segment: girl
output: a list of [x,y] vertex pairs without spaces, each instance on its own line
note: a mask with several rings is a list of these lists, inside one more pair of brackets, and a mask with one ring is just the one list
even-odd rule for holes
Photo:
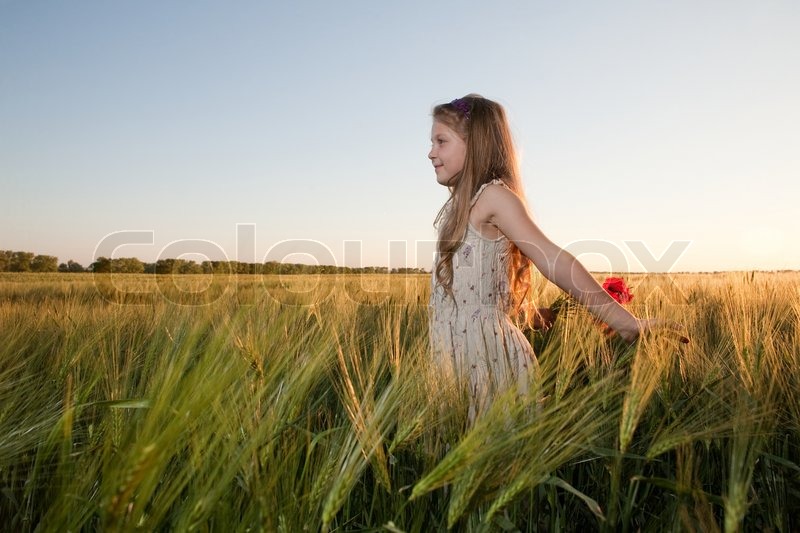
[[473,94],[433,108],[432,147],[428,155],[434,167],[438,183],[449,188],[451,196],[435,218],[439,236],[432,280],[430,327],[431,348],[435,364],[470,393],[470,422],[484,410],[495,393],[516,384],[521,394],[526,394],[530,374],[537,366],[536,358],[527,339],[510,318],[510,314],[522,314],[523,321],[528,321],[525,297],[529,289],[531,262],[547,278],[573,297],[625,339],[631,341],[656,324],[654,320],[639,320],[613,299],[575,258],[548,239],[529,216],[523,197],[516,155],[504,109],[498,103]]

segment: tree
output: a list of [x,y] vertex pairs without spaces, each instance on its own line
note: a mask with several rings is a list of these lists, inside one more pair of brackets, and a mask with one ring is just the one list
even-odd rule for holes
[[269,261],[264,264],[264,271],[263,269],[264,274],[275,274],[279,272],[280,268],[280,263],[276,261]]
[[231,263],[227,261],[211,261],[211,273],[218,274],[224,274],[228,275],[234,272],[232,268]]
[[112,269],[112,263],[111,259],[104,257],[100,257],[90,265],[89,270],[95,273],[110,273]]
[[13,253],[11,250],[2,250],[0,253],[0,272],[9,271],[12,257]]
[[12,253],[9,267],[9,271],[14,272],[31,272],[31,263],[34,257],[34,254],[29,252],[22,252],[18,251]]
[[172,274],[174,271],[175,263],[176,259],[160,259],[156,261],[155,274]]
[[203,272],[202,267],[193,260],[178,260],[182,262],[179,266],[179,272],[182,274],[202,274]]
[[58,269],[58,258],[54,256],[44,255],[37,255],[30,261],[30,269],[34,272],[56,272]]
[[143,273],[145,270],[145,265],[138,258],[132,257],[126,258],[116,258],[111,260],[111,271],[115,273]]
[[80,273],[85,271],[85,268],[80,264],[72,260],[68,260],[67,265],[68,271],[74,273]]

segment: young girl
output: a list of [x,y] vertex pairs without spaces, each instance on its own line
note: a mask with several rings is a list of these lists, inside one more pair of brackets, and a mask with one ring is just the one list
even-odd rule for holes
[[428,155],[434,167],[438,183],[449,188],[450,196],[436,218],[439,237],[432,279],[430,333],[433,362],[460,385],[468,387],[470,398],[469,418],[472,422],[487,406],[495,393],[516,384],[521,394],[526,394],[530,374],[537,366],[536,358],[527,339],[509,316],[527,312],[525,297],[529,289],[531,262],[547,278],[573,297],[625,339],[631,341],[655,325],[655,321],[638,319],[613,299],[575,258],[547,238],[529,216],[523,196],[516,155],[504,109],[496,102],[472,94],[433,108],[432,147]]

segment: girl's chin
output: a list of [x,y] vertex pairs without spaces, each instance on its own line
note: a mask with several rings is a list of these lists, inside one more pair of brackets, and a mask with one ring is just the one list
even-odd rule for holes
[[440,185],[449,187],[454,185],[456,181],[454,177],[441,177],[437,175],[437,181]]

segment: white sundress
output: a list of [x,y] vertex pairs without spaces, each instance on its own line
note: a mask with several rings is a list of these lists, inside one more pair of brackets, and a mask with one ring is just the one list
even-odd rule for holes
[[[512,303],[506,258],[510,243],[504,235],[496,239],[485,238],[469,223],[462,242],[453,257],[453,274],[452,297],[437,283],[434,263],[429,311],[430,319],[429,325],[432,357],[436,369],[455,380],[457,387],[467,387],[470,400],[469,417],[471,422],[488,407],[494,395],[516,384],[521,395],[527,394],[530,376],[537,364],[530,342],[509,318]],[[505,186],[501,180],[493,180],[480,188],[472,199],[472,206],[486,187],[491,184]]]

